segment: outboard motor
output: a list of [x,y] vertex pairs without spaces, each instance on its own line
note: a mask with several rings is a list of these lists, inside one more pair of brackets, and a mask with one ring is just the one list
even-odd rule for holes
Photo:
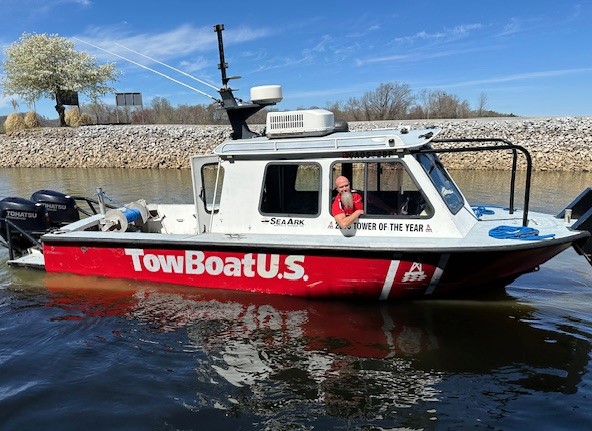
[[17,197],[8,197],[0,200],[0,234],[9,245],[15,250],[22,254],[29,248],[36,244],[31,238],[38,239],[46,232],[49,227],[49,223],[45,206],[23,198]]
[[54,227],[59,227],[80,220],[80,215],[75,200],[70,196],[63,193],[51,190],[40,190],[32,194],[31,199],[33,202],[45,205],[51,226]]

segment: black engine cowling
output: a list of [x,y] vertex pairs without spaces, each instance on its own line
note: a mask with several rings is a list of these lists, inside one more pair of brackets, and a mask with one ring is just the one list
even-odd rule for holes
[[[37,239],[46,232],[49,227],[49,222],[45,206],[23,198],[17,197],[8,197],[0,200],[0,235],[15,248],[20,251],[24,251],[35,244],[20,231],[23,231]],[[20,229],[15,229],[13,225],[17,226]],[[9,237],[8,230],[11,232]],[[9,229],[7,230],[7,225],[9,225]]]
[[31,200],[36,203],[43,204],[46,208],[50,223],[52,227],[59,227],[80,220],[80,215],[75,200],[70,196],[63,193],[51,190],[39,190],[31,195]]

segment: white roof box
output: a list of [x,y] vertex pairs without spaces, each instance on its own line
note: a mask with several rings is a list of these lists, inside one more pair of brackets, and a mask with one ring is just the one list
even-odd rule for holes
[[268,85],[262,86],[254,87],[250,89],[250,96],[251,102],[263,105],[279,103],[283,97],[282,93],[282,89],[280,85]]
[[323,136],[333,132],[335,128],[334,121],[334,114],[328,110],[320,109],[312,109],[310,110],[304,110],[277,112],[271,112],[267,114],[266,129],[266,135],[271,138],[284,137],[315,136]]

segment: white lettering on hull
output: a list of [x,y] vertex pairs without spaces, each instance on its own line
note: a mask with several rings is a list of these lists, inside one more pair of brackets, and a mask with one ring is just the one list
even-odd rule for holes
[[267,279],[274,278],[292,280],[308,280],[303,267],[305,256],[299,255],[287,255],[280,265],[280,255],[274,254],[258,254],[248,253],[241,258],[233,256],[222,257],[215,255],[206,256],[203,251],[186,251],[181,255],[159,254],[147,253],[142,249],[125,249],[125,254],[131,257],[134,271],[139,272],[145,271],[178,274],[200,275],[205,274],[213,276],[244,277],[252,278],[256,276]]

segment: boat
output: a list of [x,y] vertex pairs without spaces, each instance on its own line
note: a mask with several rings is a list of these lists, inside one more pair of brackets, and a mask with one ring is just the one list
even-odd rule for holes
[[[233,137],[215,148],[212,155],[197,155],[190,158],[194,202],[185,204],[153,204],[142,199],[120,206],[107,205],[101,187],[91,199],[50,190],[35,191],[29,199],[11,196],[0,201],[0,228],[5,246],[9,248],[9,265],[44,269],[48,272],[130,279],[161,283],[305,297],[376,300],[445,297],[505,286],[571,247],[592,264],[592,188],[587,188],[557,215],[529,211],[532,160],[528,150],[505,139],[438,139],[438,128],[420,129],[400,128],[353,131],[328,110],[268,111],[265,129],[260,133],[250,130],[247,119],[264,108],[272,107],[283,99],[281,85],[266,85],[250,89],[250,103],[235,97],[227,76],[222,37],[223,25],[216,25],[222,82],[218,102],[228,115]],[[511,152],[508,206],[470,205],[439,158],[440,153]],[[363,208],[363,214],[347,226],[332,216],[337,178],[346,178]],[[517,186],[519,164],[525,165],[524,186]],[[524,190],[521,209],[515,204],[519,188]]]

